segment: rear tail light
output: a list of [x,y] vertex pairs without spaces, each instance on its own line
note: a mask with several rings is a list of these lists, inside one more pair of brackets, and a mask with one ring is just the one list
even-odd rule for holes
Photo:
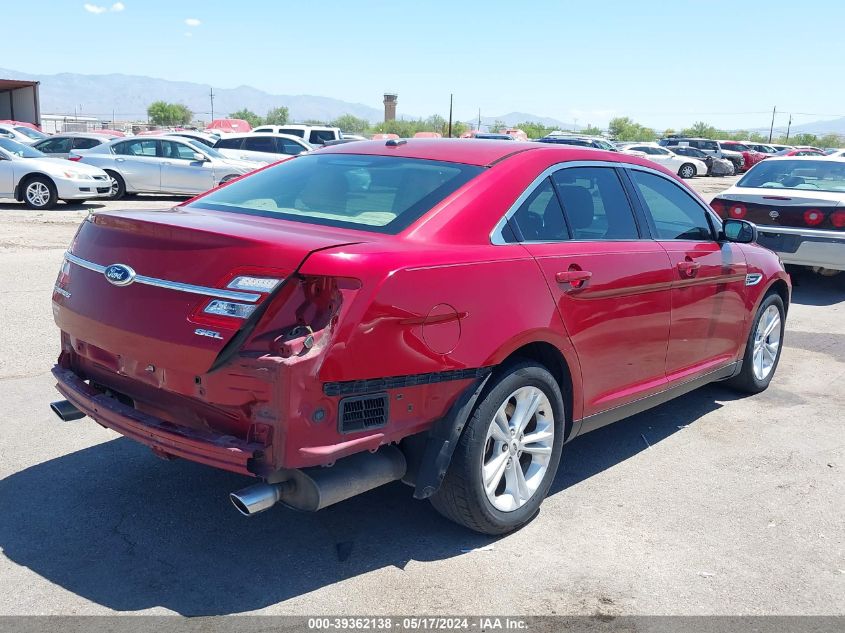
[[72,155],[68,157],[68,160],[75,162],[81,161],[82,156],[78,156]]
[[809,209],[804,212],[804,220],[806,225],[811,226],[816,226],[820,224],[824,221],[824,213],[817,209]]
[[718,199],[713,199],[710,204],[711,208],[721,217],[723,217],[724,211],[724,202]]
[[831,214],[830,218],[831,222],[835,228],[845,228],[845,210],[840,209]]
[[745,205],[739,204],[734,204],[729,206],[728,217],[735,219],[743,219],[747,214],[747,209]]

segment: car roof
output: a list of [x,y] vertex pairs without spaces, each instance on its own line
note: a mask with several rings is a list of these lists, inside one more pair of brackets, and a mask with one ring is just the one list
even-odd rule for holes
[[662,167],[648,160],[607,150],[572,145],[540,143],[525,141],[488,140],[477,142],[466,139],[402,139],[398,145],[388,145],[389,141],[363,141],[326,147],[318,151],[320,155],[335,154],[394,156],[459,163],[480,166],[490,166],[507,158],[518,155],[547,156],[549,163],[584,160],[589,161],[603,161],[632,164],[665,171]]
[[230,134],[225,137],[225,139],[251,138],[264,136],[268,137],[290,139],[303,143],[304,141],[301,137],[275,132],[253,132],[246,133],[240,133]]

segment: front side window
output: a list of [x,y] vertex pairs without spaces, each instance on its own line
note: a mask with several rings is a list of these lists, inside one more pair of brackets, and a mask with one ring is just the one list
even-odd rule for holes
[[286,161],[230,184],[207,195],[188,206],[229,212],[274,217],[287,220],[395,234],[407,227],[438,203],[483,171],[482,167],[456,163],[386,156],[308,154]]
[[304,146],[292,140],[278,137],[275,139],[277,148],[276,151],[279,153],[289,155],[298,155],[308,150]]
[[618,175],[614,169],[609,167],[575,167],[562,169],[552,176],[574,239],[583,240],[631,240],[640,239],[633,211]]
[[47,154],[60,153],[69,153],[71,146],[71,139],[66,137],[64,138],[55,138],[40,142],[37,148],[38,150]]
[[162,145],[163,155],[166,158],[181,160],[195,161],[197,159],[194,155],[198,151],[189,145],[173,141],[161,141]]
[[[537,187],[531,193],[511,218],[511,222],[517,226],[524,241],[557,241],[569,239],[569,234],[564,219],[563,212],[551,181],[548,177]],[[506,236],[506,241],[516,241],[515,237],[510,239]]]
[[646,212],[651,216],[658,238],[664,240],[713,240],[713,233],[704,208],[689,194],[678,185],[666,178],[647,172],[636,170],[630,170],[630,175],[643,200]]

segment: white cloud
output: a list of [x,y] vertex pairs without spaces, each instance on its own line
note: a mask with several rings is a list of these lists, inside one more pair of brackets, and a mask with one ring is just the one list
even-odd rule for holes
[[194,18],[189,18],[185,20],[185,24],[191,27],[195,27],[200,25],[201,23],[202,22],[198,19]]
[[90,13],[95,14],[100,14],[111,11],[112,12],[120,12],[125,9],[125,5],[121,2],[116,2],[109,8],[105,6],[101,6],[88,3],[83,5],[85,10]]

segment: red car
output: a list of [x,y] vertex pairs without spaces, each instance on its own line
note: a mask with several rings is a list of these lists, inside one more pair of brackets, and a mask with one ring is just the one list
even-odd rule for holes
[[269,166],[169,210],[94,213],[83,222],[68,251],[55,286],[52,309],[61,332],[61,354],[53,372],[65,399],[51,406],[64,420],[86,416],[152,448],[162,458],[180,457],[263,480],[231,496],[239,510],[250,515],[278,502],[313,511],[390,481],[402,479],[446,516],[477,531],[493,534],[514,530],[534,517],[556,474],[563,444],[582,434],[666,401],[712,381],[725,380],[749,393],[766,389],[776,369],[790,291],[789,279],[775,254],[754,244],[755,226],[742,220],[722,220],[676,176],[647,160],[600,150],[536,143],[421,139],[340,144]]
[[768,155],[756,151],[744,144],[737,141],[718,141],[723,148],[742,153],[744,163],[742,171],[747,171],[756,164],[765,159]]

